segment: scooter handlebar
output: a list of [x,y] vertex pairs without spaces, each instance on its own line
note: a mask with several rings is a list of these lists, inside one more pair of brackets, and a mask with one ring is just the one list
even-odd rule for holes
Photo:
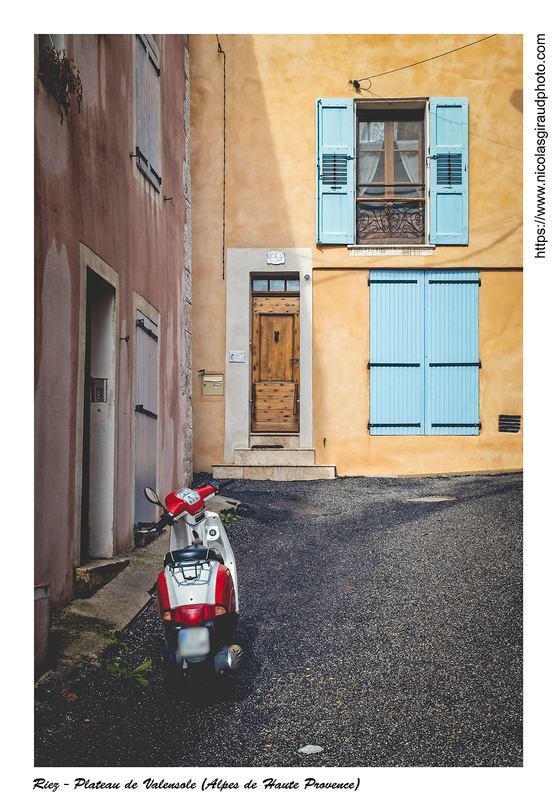
[[158,532],[162,531],[167,525],[173,525],[175,519],[173,515],[169,512],[165,512],[161,517],[154,527],[154,530]]
[[218,494],[224,487],[228,486],[233,483],[234,483],[235,479],[228,479],[214,485],[215,489],[215,492]]

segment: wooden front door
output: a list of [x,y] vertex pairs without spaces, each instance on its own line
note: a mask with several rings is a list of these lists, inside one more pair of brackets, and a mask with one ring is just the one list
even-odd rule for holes
[[252,432],[299,432],[299,312],[300,306],[299,295],[256,295],[252,299],[252,393],[251,402]]

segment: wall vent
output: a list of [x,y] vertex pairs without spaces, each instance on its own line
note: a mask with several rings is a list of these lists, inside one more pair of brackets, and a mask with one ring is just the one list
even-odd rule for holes
[[520,431],[521,423],[521,415],[499,415],[499,421],[498,432],[517,433]]

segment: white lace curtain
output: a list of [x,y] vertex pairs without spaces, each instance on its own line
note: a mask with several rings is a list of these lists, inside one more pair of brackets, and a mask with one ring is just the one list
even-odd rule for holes
[[[383,152],[384,146],[384,122],[360,121],[359,126],[358,184],[367,184],[375,181],[384,180],[384,176],[376,176]],[[408,181],[416,183],[419,181],[419,138],[399,138],[413,133],[408,123],[401,123],[394,121],[395,154],[399,156]],[[367,186],[359,186],[359,196],[375,194],[374,188]],[[407,150],[415,150],[415,152],[403,152]],[[396,179],[404,181],[404,177]]]

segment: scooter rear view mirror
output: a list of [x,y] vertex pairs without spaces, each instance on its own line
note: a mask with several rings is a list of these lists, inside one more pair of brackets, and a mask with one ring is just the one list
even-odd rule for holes
[[144,488],[144,493],[147,499],[152,503],[159,506],[164,509],[163,505],[160,501],[156,491],[149,487]]

